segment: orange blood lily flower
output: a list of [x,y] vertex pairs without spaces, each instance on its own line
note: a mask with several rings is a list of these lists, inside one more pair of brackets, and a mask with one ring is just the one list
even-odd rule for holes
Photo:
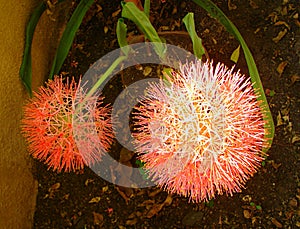
[[[77,85],[73,78],[71,82],[63,83],[62,78],[58,76],[51,80],[47,83],[46,87],[40,87],[39,89],[24,107],[24,116],[22,122],[22,132],[28,143],[29,151],[33,157],[45,162],[49,167],[56,171],[73,171],[77,169],[83,168],[85,164],[90,165],[101,159],[101,155],[108,150],[112,141],[112,127],[108,115],[110,110],[107,106],[101,107],[103,97],[93,96],[85,98],[86,94],[80,86],[80,83]],[[80,149],[76,146],[80,146]]]
[[168,83],[163,82],[152,84],[146,89],[146,95],[137,107],[134,115],[135,125],[135,130],[133,134],[138,155],[150,177],[158,185],[171,193],[175,193],[185,196],[189,196],[191,201],[197,202],[204,201],[214,198],[216,194],[221,194],[225,193],[231,195],[235,192],[239,192],[246,182],[257,170],[265,156],[261,149],[266,144],[263,114],[252,86],[251,82],[238,72],[234,72],[220,63],[215,67],[210,63],[204,63],[199,61],[188,64],[182,64],[178,72],[173,71]]

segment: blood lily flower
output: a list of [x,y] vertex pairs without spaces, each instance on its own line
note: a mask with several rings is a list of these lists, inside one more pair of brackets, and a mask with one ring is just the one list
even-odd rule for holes
[[266,155],[262,151],[262,147],[266,144],[264,124],[263,118],[264,114],[260,107],[251,82],[239,73],[227,68],[219,63],[215,68],[212,63],[198,61],[190,64],[182,64],[178,72],[174,71],[166,84],[162,79],[160,83],[151,84],[146,91],[146,95],[138,106],[136,106],[137,111],[134,115],[135,125],[135,130],[133,134],[138,155],[150,177],[157,185],[172,193],[176,193],[185,196],[189,196],[191,201],[197,202],[209,200],[219,194],[231,195],[235,192],[239,192],[246,182],[257,170]]
[[28,143],[29,151],[33,157],[45,162],[49,167],[56,171],[73,171],[77,169],[83,168],[85,164],[90,165],[101,159],[101,155],[108,150],[112,141],[112,127],[109,118],[109,108],[100,106],[103,98],[96,96],[85,97],[86,94],[80,86],[73,80],[64,84],[61,77],[56,76],[54,80],[50,80],[45,87],[40,87],[39,89],[24,107],[24,116],[22,120],[22,132]]

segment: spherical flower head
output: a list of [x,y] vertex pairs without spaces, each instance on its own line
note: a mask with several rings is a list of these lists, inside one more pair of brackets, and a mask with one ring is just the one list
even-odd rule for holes
[[[112,126],[109,117],[110,110],[107,106],[101,107],[103,98],[98,96],[92,96],[86,97],[86,94],[80,85],[75,83],[74,79],[70,82],[63,83],[62,78],[57,76],[53,80],[49,80],[45,88],[42,86],[27,103],[24,107],[24,116],[22,120],[22,132],[28,143],[28,148],[30,153],[33,157],[45,162],[51,168],[55,171],[73,171],[83,168],[85,164],[90,165],[100,160],[103,153],[107,152],[112,141]],[[80,149],[76,146],[80,146]]]
[[151,84],[146,91],[146,95],[136,108],[135,117],[135,130],[133,134],[138,155],[140,160],[145,163],[145,168],[154,182],[168,191],[189,197],[193,202],[207,201],[216,195],[225,193],[230,195],[241,190],[247,179],[253,175],[257,170],[265,156],[261,149],[266,144],[263,114],[251,82],[239,73],[228,69],[223,64],[218,64],[215,68],[212,63],[197,61],[189,64],[181,64],[179,72],[173,71],[167,83],[162,80],[158,83]]

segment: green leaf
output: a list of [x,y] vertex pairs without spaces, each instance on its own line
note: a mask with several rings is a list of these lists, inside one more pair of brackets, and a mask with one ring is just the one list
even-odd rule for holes
[[172,74],[173,73],[173,69],[171,68],[164,68],[163,71],[163,75],[162,79],[165,84],[167,87],[171,86],[171,82],[173,81],[174,77]]
[[240,46],[239,44],[238,48],[235,49],[232,54],[230,58],[230,60],[231,60],[235,63],[237,63],[239,58],[240,52]]
[[117,36],[118,43],[122,51],[125,55],[128,55],[129,49],[130,49],[128,45],[126,37],[127,35],[127,27],[125,23],[124,22],[123,18],[119,18],[117,24],[116,32]]
[[43,2],[38,5],[38,6],[33,12],[27,25],[26,30],[25,45],[23,58],[19,73],[21,79],[26,89],[30,95],[31,97],[32,95],[32,76],[31,49],[34,32],[40,18],[43,13],[47,8],[46,4]]
[[137,166],[142,167],[146,164],[140,160],[136,160],[135,162]]
[[[24,85],[30,96],[32,96],[32,67],[31,50],[32,42],[34,34],[35,29],[38,23],[40,18],[47,8],[46,2],[42,1],[33,12],[28,23],[26,27],[25,44],[24,53],[19,73],[21,79]],[[57,4],[58,4],[64,1],[65,0],[58,0]]]
[[240,43],[244,52],[247,64],[252,83],[253,83],[253,87],[257,95],[257,98],[260,103],[260,106],[264,114],[265,126],[264,126],[266,131],[265,136],[267,140],[267,145],[262,149],[265,154],[271,146],[273,141],[275,130],[274,124],[272,116],[264,91],[258,71],[255,62],[251,53],[246,43],[236,27],[216,5],[209,0],[192,0],[197,4],[208,12],[211,16],[215,18],[225,27],[227,31],[231,33]]
[[262,210],[262,207],[260,205],[256,205],[256,209],[258,210]]
[[65,30],[60,41],[52,66],[52,68],[49,75],[49,79],[52,79],[54,75],[58,74],[68,54],[70,48],[72,44],[76,33],[78,29],[82,22],[83,18],[90,7],[93,4],[94,0],[81,0],[75,10],[66,26]]
[[212,199],[207,202],[205,202],[205,205],[211,208],[214,207],[214,200]]
[[191,38],[193,45],[193,49],[194,55],[200,59],[202,59],[202,57],[205,53],[204,47],[203,47],[201,38],[198,36],[195,27],[194,19],[194,15],[193,13],[189,13],[183,18],[182,22],[183,21],[188,32]]
[[144,167],[145,163],[139,160],[136,160],[136,165],[137,165],[140,167],[138,168],[140,173],[142,176],[143,180],[147,181],[149,179],[148,175],[146,171],[143,167]]
[[145,0],[144,5],[144,12],[149,19],[150,13],[150,0]]
[[275,91],[274,90],[270,90],[270,92],[269,96],[273,97],[275,95]]
[[122,13],[122,17],[126,18],[134,22],[148,39],[152,42],[155,42],[154,45],[155,50],[158,55],[162,58],[163,58],[166,48],[164,44],[163,44],[156,31],[152,25],[149,19],[145,13],[137,8],[135,4],[131,2],[122,2],[122,8],[123,6]]

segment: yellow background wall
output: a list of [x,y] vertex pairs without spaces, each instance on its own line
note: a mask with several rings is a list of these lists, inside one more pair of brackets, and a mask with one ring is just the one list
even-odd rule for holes
[[[28,96],[19,77],[19,70],[22,60],[24,45],[25,27],[34,8],[38,5],[39,1],[35,0],[0,0],[0,129],[0,222],[1,228],[31,228],[35,205],[37,190],[37,181],[35,181],[31,173],[31,164],[32,160],[26,150],[26,145],[20,133],[20,121],[22,117],[22,107]],[[64,25],[70,2],[68,2],[56,8],[54,14],[51,19],[46,13],[43,17],[37,28],[35,36],[32,55],[33,69],[33,80],[34,90],[38,86],[42,84],[49,70],[58,41],[60,35]]]

